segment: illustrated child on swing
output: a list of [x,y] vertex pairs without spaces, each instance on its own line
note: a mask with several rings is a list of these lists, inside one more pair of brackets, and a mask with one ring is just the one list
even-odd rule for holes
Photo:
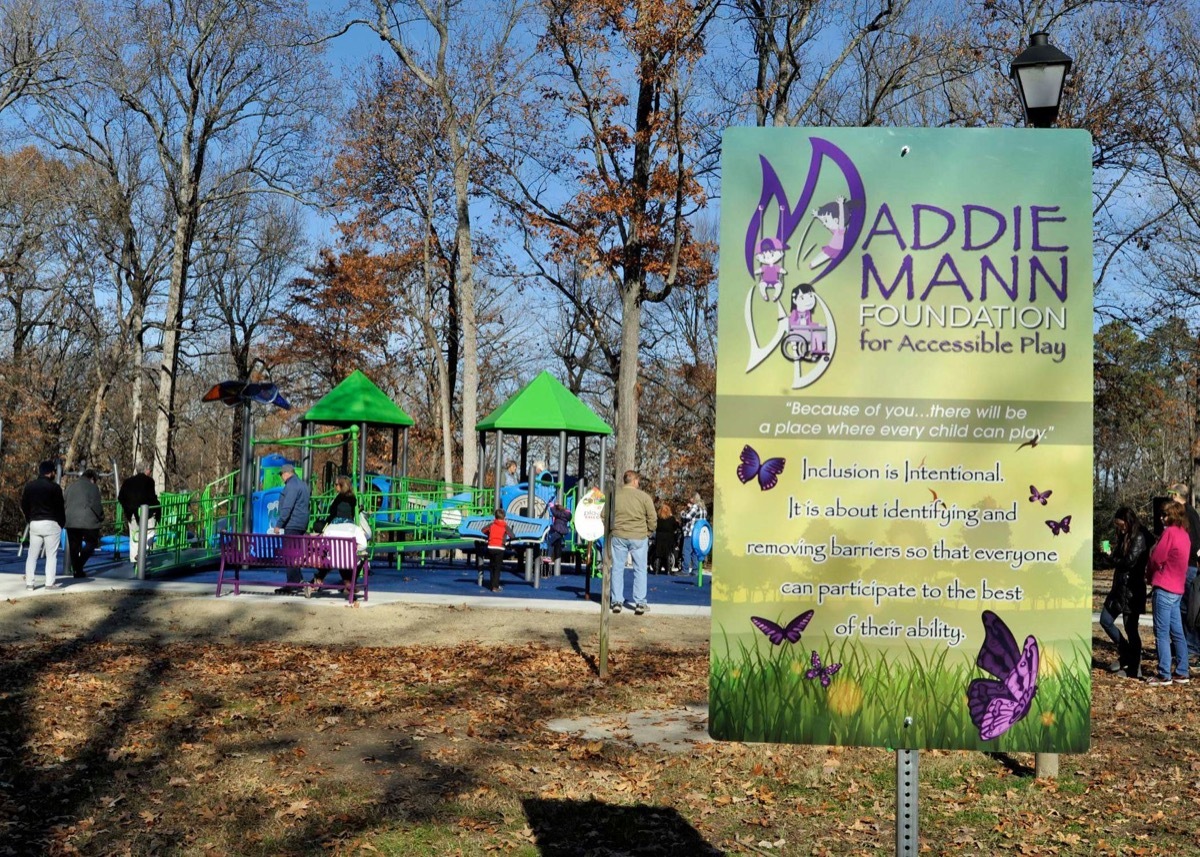
[[845,235],[847,226],[846,204],[848,200],[843,196],[839,196],[835,201],[812,211],[813,217],[831,232],[831,238],[812,259],[809,264],[810,269],[815,269],[828,262],[840,258],[844,250]]
[[777,301],[781,295],[783,287],[781,277],[787,273],[780,264],[784,260],[785,249],[782,243],[778,238],[766,237],[759,242],[758,251],[754,258],[758,265],[753,272],[759,278],[758,285],[760,295],[764,301]]

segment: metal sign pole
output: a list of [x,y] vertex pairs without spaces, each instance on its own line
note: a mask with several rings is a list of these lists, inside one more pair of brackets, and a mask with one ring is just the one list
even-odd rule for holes
[[919,849],[918,820],[918,749],[901,749],[896,751],[896,856],[901,857],[916,857]]
[[[915,749],[897,749],[896,754],[896,853],[897,857],[917,857],[919,849],[918,813],[918,795],[919,751]],[[906,730],[912,726],[913,721],[912,717],[905,717],[903,723]]]
[[148,529],[149,508],[146,504],[139,507],[138,534],[139,551],[136,566],[136,579],[145,580],[146,559],[149,548],[147,535]]

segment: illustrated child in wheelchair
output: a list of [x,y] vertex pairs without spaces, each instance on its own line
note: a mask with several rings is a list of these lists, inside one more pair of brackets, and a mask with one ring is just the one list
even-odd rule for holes
[[817,303],[816,293],[811,285],[804,283],[793,289],[791,295],[791,310],[788,316],[788,331],[780,345],[782,354],[789,360],[794,362],[803,360],[814,362],[822,359],[829,360],[830,356],[827,347],[827,327],[813,322],[813,311]]

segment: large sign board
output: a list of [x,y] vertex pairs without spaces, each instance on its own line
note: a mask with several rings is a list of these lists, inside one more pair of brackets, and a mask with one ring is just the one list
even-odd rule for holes
[[717,433],[710,732],[726,740],[1077,753],[1088,748],[1090,730],[1092,475],[1092,264],[1090,139],[1085,132],[1056,130],[743,128],[726,131],[722,156]]

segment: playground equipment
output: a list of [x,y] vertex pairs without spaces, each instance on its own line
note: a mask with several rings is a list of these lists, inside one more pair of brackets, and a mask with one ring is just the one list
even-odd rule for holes
[[[516,532],[518,525],[529,523],[530,539],[535,535],[534,527],[542,527],[538,544],[543,544],[550,522],[544,506],[551,498],[573,511],[577,494],[588,487],[583,479],[572,480],[566,477],[569,437],[577,441],[577,475],[587,473],[587,439],[599,437],[599,474],[605,471],[605,438],[612,434],[612,429],[550,373],[544,371],[475,426],[480,438],[479,480],[483,479],[487,461],[487,434],[494,434],[494,485],[503,486],[505,461],[504,446],[505,434],[516,435],[520,441],[519,467],[522,472],[529,472],[529,438],[558,438],[555,466],[516,486],[516,492],[511,486],[499,488],[499,499],[509,514],[507,519]],[[538,586],[538,576],[534,568],[534,550],[525,550],[525,579]],[[564,543],[564,551],[578,553],[573,528]],[[524,510],[513,510],[523,492]],[[554,574],[561,573],[560,563],[555,563]]]

